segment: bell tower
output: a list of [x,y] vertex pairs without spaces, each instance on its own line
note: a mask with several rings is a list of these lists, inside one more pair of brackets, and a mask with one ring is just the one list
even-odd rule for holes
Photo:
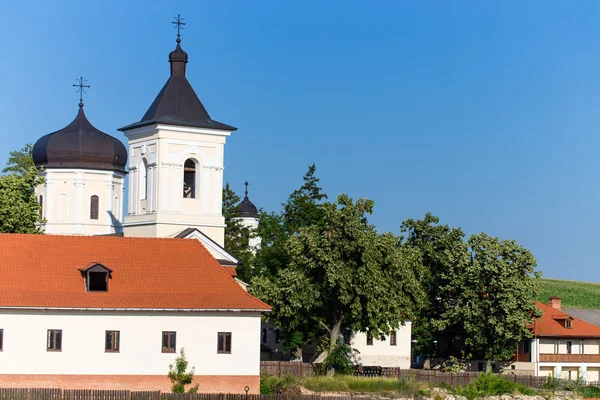
[[227,138],[237,128],[212,120],[187,79],[185,74],[189,56],[181,47],[180,30],[184,24],[179,16],[176,21],[178,32],[176,49],[169,54],[170,77],[146,113],[140,121],[121,128],[129,143],[129,192],[128,213],[124,219],[124,236],[161,237],[173,237],[188,228],[196,228],[220,245],[224,246],[224,218],[222,214],[222,199],[224,148]]

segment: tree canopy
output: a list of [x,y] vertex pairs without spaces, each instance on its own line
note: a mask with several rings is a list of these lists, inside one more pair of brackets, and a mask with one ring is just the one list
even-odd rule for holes
[[420,305],[423,297],[416,273],[421,269],[418,251],[399,246],[399,239],[390,233],[378,234],[373,225],[368,223],[367,215],[372,213],[374,202],[361,199],[355,202],[346,195],[340,195],[335,202],[323,203],[320,207],[322,221],[300,229],[297,234],[289,236],[285,242],[285,252],[289,262],[273,277],[260,277],[253,280],[252,291],[273,306],[274,310],[271,316],[277,326],[286,326],[290,329],[303,330],[304,326],[312,327],[319,326],[329,335],[330,351],[334,348],[343,330],[368,332],[383,337],[412,317]]
[[35,195],[35,187],[43,183],[43,181],[34,165],[31,155],[32,146],[28,143],[22,150],[11,151],[6,167],[2,171],[6,174],[0,177],[0,233],[42,233],[41,225],[44,221],[41,216],[41,207]]
[[408,234],[402,245],[419,250],[425,267],[421,282],[428,296],[414,323],[413,332],[417,340],[418,349],[427,357],[442,357],[450,355],[451,346],[441,344],[452,341],[454,349],[462,349],[476,359],[495,360],[507,360],[511,358],[518,343],[530,335],[526,325],[540,315],[534,300],[538,290],[537,279],[540,275],[535,269],[536,261],[530,251],[512,241],[490,237],[484,233],[473,235],[465,242],[461,229],[439,224],[439,218],[427,213],[423,220],[406,220],[400,228]]
[[6,166],[3,168],[2,172],[6,174],[15,175],[26,175],[31,169],[35,167],[32,156],[32,152],[33,146],[31,143],[27,143],[22,149],[10,151]]

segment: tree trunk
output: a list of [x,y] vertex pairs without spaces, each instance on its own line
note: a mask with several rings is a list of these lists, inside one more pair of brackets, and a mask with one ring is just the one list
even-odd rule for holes
[[492,371],[492,360],[486,360],[485,368],[485,372],[487,373],[491,373]]
[[[341,330],[341,323],[342,323],[341,319],[337,321],[336,321],[330,331],[330,335],[329,352],[328,350],[329,355],[332,353],[336,346]],[[335,370],[332,368],[328,368],[326,375],[331,376],[335,375]]]

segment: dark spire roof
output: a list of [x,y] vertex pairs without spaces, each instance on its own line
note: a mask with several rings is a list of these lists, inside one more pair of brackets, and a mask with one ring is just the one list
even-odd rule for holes
[[176,49],[169,54],[171,75],[162,89],[146,113],[139,122],[131,124],[119,129],[121,131],[127,131],[132,129],[154,124],[162,124],[177,125],[231,131],[235,131],[237,128],[212,120],[185,76],[188,55],[180,46],[180,41],[178,37]]
[[257,207],[249,200],[248,195],[248,183],[246,180],[245,184],[246,188],[245,192],[245,196],[242,202],[237,206],[236,215],[238,217],[245,217],[258,218],[258,214]]
[[81,102],[76,118],[66,127],[58,131],[45,135],[34,144],[32,155],[36,167],[53,168],[85,168],[126,172],[125,167],[127,163],[127,150],[121,141],[96,129],[88,120],[85,115]]

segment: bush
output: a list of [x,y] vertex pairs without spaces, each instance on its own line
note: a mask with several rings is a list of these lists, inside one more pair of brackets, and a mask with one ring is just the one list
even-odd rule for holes
[[296,377],[291,375],[287,375],[282,378],[278,378],[270,375],[261,375],[260,386],[260,394],[275,394],[287,392],[299,392],[298,388],[300,379]]
[[323,367],[326,371],[331,369],[335,371],[336,374],[346,375],[350,375],[354,372],[354,368],[350,359],[351,355],[356,351],[350,347],[350,346],[338,340],[334,348],[331,352],[326,358],[323,364]]
[[514,394],[518,393],[526,395],[532,395],[536,392],[532,388],[509,381],[500,375],[488,373],[484,373],[479,375],[475,381],[463,388],[459,388],[454,391],[458,394],[466,397],[470,400],[477,398],[488,396],[498,396],[508,394]]

